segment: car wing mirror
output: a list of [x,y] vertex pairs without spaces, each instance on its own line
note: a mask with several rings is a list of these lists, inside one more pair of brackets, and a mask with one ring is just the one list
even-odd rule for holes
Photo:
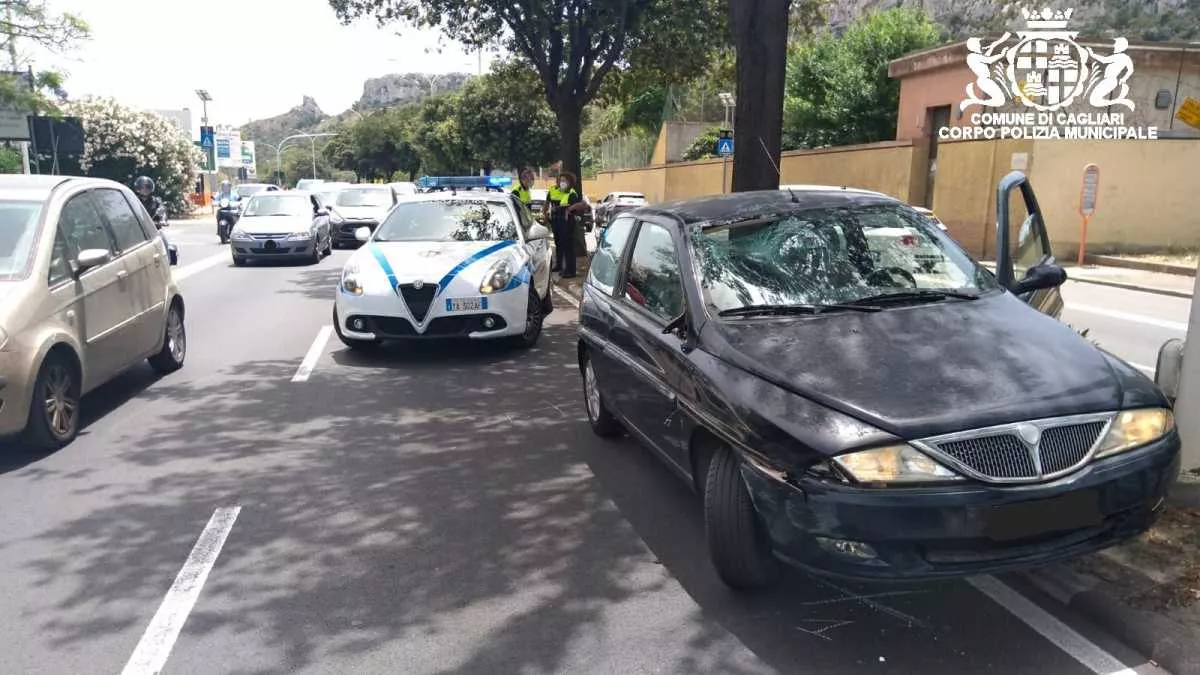
[[360,242],[367,242],[371,235],[371,231],[369,227],[363,226],[356,229],[354,233],[356,240]]
[[686,310],[666,324],[662,330],[662,334],[667,335],[674,335],[682,341],[681,349],[685,354],[695,349],[696,345]]
[[549,229],[543,225],[535,223],[529,229],[527,239],[531,241],[550,239],[550,234]]
[[1058,287],[1065,283],[1068,277],[1065,269],[1056,264],[1049,263],[1030,267],[1023,278],[1014,284],[1012,292],[1017,295],[1022,295],[1034,291]]
[[103,249],[85,249],[79,253],[76,259],[76,268],[77,274],[81,274],[87,270],[105,264],[111,260],[111,255],[110,251]]

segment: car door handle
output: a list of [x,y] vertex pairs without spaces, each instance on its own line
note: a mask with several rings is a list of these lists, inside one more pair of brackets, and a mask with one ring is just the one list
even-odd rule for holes
[[117,277],[118,281],[125,281],[128,276],[128,271],[122,270],[117,273]]

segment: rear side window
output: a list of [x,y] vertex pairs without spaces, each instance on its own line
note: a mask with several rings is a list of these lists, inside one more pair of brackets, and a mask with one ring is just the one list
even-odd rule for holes
[[106,218],[116,242],[117,250],[122,251],[127,251],[149,239],[140,222],[123,195],[118,191],[110,189],[97,189],[94,193],[97,205]]
[[605,293],[611,295],[616,284],[619,262],[635,221],[630,217],[616,218],[605,231],[602,239],[599,243],[590,266],[588,283],[600,289]]

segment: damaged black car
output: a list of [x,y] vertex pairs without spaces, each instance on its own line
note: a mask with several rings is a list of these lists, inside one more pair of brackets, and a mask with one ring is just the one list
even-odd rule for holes
[[[588,418],[595,433],[609,438],[626,432],[658,455],[702,496],[709,554],[722,581],[736,589],[769,586],[781,571],[780,561],[820,574],[854,579],[909,580],[962,576],[1036,566],[1110,546],[1148,530],[1178,472],[1180,443],[1169,402],[1148,377],[1056,320],[1066,273],[1056,262],[1034,192],[1024,174],[1013,172],[997,188],[996,271],[981,266],[943,231],[907,205],[882,195],[839,189],[761,191],[709,197],[641,208],[614,218],[593,257],[580,308],[578,357]],[[923,256],[916,265],[904,262],[909,253]]]

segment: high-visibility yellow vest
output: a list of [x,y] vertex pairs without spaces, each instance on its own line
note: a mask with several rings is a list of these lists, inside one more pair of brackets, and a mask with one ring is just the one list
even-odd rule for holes
[[552,186],[548,192],[548,197],[551,202],[557,203],[561,206],[565,207],[569,205],[570,196],[573,194],[578,194],[573,187],[565,192],[561,190],[556,186]]
[[532,199],[530,190],[526,188],[522,185],[518,185],[512,192],[524,205],[529,206],[531,205]]

